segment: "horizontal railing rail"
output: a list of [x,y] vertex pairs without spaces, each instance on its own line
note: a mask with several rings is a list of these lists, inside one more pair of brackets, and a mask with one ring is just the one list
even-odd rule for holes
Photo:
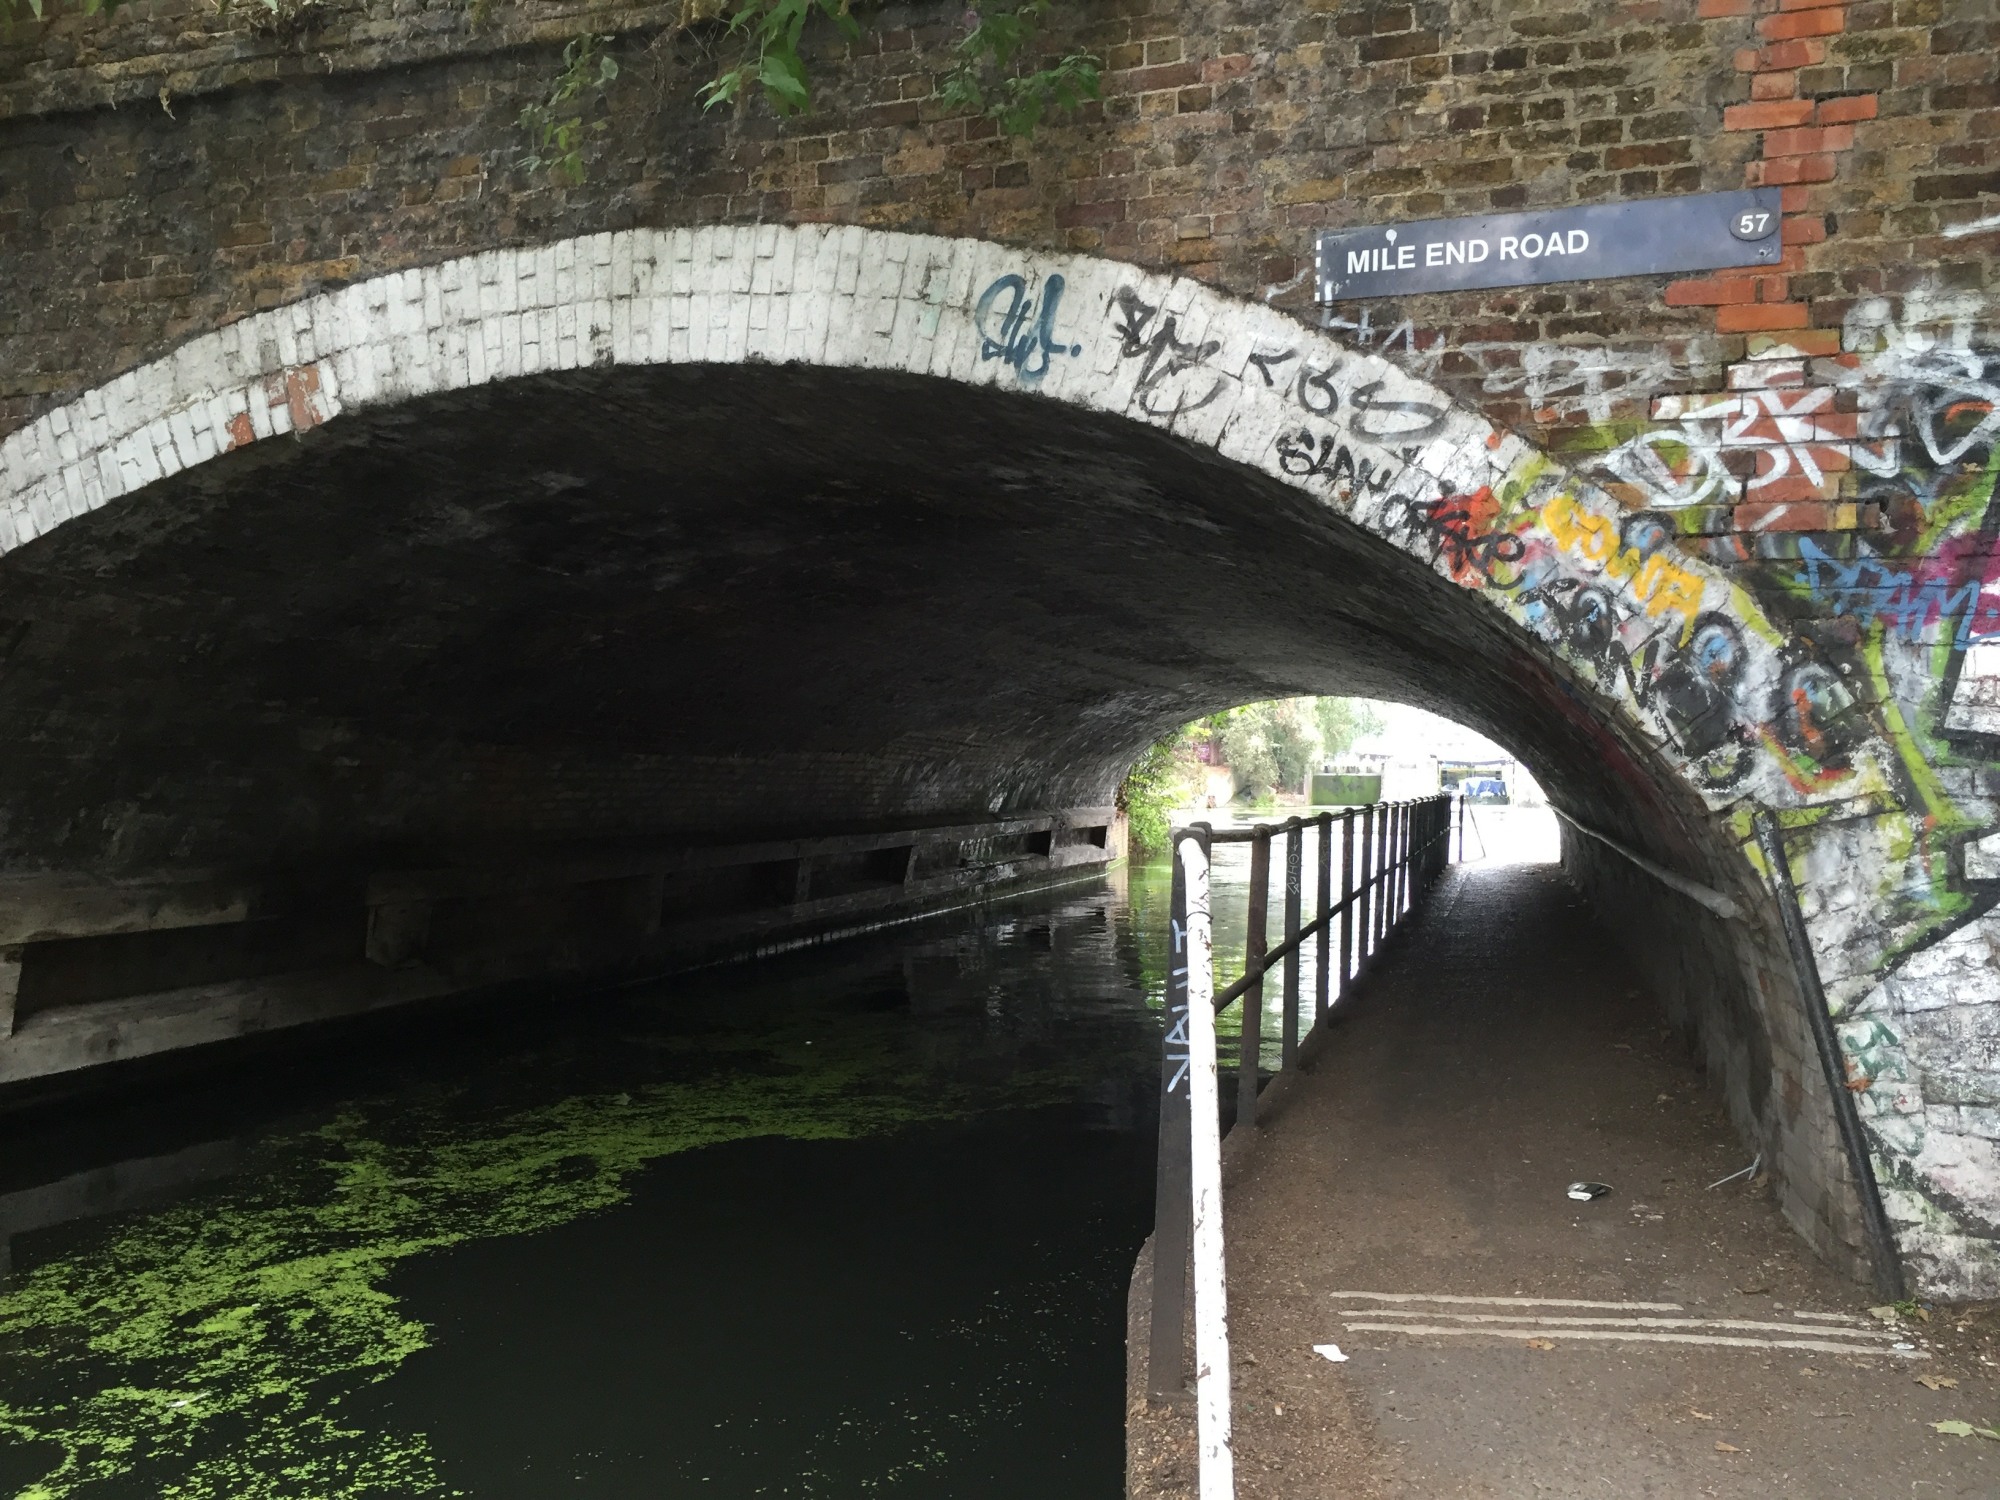
[[[1449,864],[1452,798],[1442,796],[1290,818],[1281,823],[1219,829],[1202,822],[1174,829],[1169,970],[1165,1001],[1148,1382],[1153,1400],[1173,1400],[1185,1391],[1188,1268],[1193,1268],[1201,1500],[1225,1500],[1234,1493],[1230,1459],[1226,1297],[1221,1241],[1219,1088],[1215,1018],[1232,1003],[1241,1005],[1236,1063],[1236,1125],[1255,1124],[1262,1071],[1265,981],[1275,972],[1281,975],[1279,1071],[1294,1064],[1301,1041],[1302,954],[1316,941],[1314,1001],[1305,1036],[1369,968],[1402,918]],[[1219,990],[1214,983],[1210,880],[1215,845],[1250,845],[1243,974]],[[1283,840],[1282,939],[1269,943],[1272,843]],[[1307,830],[1317,831],[1316,915],[1303,921]],[[1334,894],[1334,852],[1339,844],[1339,895]],[[1457,821],[1463,858],[1463,804]]]

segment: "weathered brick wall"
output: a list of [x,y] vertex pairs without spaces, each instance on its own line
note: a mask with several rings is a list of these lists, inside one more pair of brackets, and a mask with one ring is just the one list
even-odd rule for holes
[[[160,0],[116,19],[24,28],[0,52],[0,236],[12,266],[0,414],[9,423],[201,328],[324,285],[472,247],[638,224],[828,219],[1081,250],[1188,273],[1304,310],[1310,234],[1337,225],[1741,186],[1757,138],[1723,129],[1725,112],[1749,103],[1753,82],[1730,61],[1754,36],[1750,17],[1698,18],[1689,3],[1340,5],[1077,4],[1051,40],[1094,48],[1108,62],[1104,101],[1022,143],[941,109],[932,90],[960,21],[949,5],[892,8],[855,49],[820,47],[816,112],[781,124],[756,105],[732,120],[697,112],[689,98],[703,71],[690,39],[660,29],[671,9],[502,5],[476,26],[456,0],[389,8],[336,4],[297,37],[258,36],[248,18]],[[1381,340],[1407,319],[1406,352],[1507,420],[1532,427],[1629,415],[1661,389],[1699,388],[1743,349],[1736,335],[1772,324],[1660,298],[1655,277],[1641,287],[1577,285],[1342,309]],[[555,44],[586,23],[622,35],[625,67],[584,187],[566,190],[520,168],[516,115],[553,73]],[[1877,88],[1874,68],[1825,65],[1802,76],[1810,92]],[[1922,88],[1900,108],[1933,107]],[[1977,38],[1942,38],[1976,56]]]
[[[1369,523],[1515,623],[1574,675],[1523,678],[1522,734],[1564,747],[1580,799],[1664,859],[1737,861],[1751,799],[1786,807],[1817,945],[1904,1238],[1939,1288],[2000,1285],[2000,1002],[1975,960],[2000,944],[1987,910],[2000,873],[1993,795],[2000,758],[2000,580],[1992,499],[1997,399],[1991,254],[2000,225],[2000,49],[1982,4],[1671,0],[1626,5],[1133,3],[1066,7],[1051,43],[1092,46],[1110,63],[1104,101],[1022,143],[942,109],[934,89],[960,20],[950,5],[895,8],[857,49],[819,48],[819,108],[802,121],[700,114],[691,97],[709,64],[666,9],[498,5],[483,23],[441,0],[395,7],[334,5],[288,36],[171,5],[20,31],[0,52],[0,433],[201,333],[325,288],[474,251],[639,227],[827,221],[923,231],[1180,271],[1323,328],[1351,354],[1381,354],[1566,459],[1624,508],[1610,512],[1526,486],[1425,499]],[[1748,186],[1783,187],[1785,263],[1760,274],[1644,278],[1312,309],[1306,277],[1313,230],[1418,217]],[[547,84],[561,40],[585,27],[615,34],[624,69],[577,189],[523,171],[515,117]],[[1630,701],[1715,809],[1714,827],[1681,826],[1602,716]],[[1699,562],[1721,568],[1748,592],[1704,616],[1665,583]],[[315,395],[280,366],[270,413],[314,412]],[[1735,972],[1757,994],[1756,966],[1726,943],[1686,972]],[[1494,566],[1514,546],[1553,572]],[[1597,735],[1603,766],[1573,754]],[[1604,793],[1624,773],[1631,806]]]
[[[326,285],[466,249],[639,224],[836,220],[1081,250],[1193,274],[1307,313],[1309,236],[1320,227],[1765,184],[1786,184],[1786,265],[1773,274],[1509,290],[1338,308],[1333,325],[1408,361],[1530,435],[1585,452],[1629,440],[1661,393],[1730,390],[1789,375],[1730,370],[1747,355],[1834,355],[1840,326],[1861,298],[1989,291],[1990,236],[1945,237],[1995,188],[1992,24],[1934,0],[1781,7],[1750,0],[1623,4],[1213,5],[1168,2],[1075,6],[1051,40],[1094,48],[1109,63],[1104,101],[1022,143],[940,107],[933,86],[960,21],[949,5],[891,8],[856,48],[820,47],[815,113],[778,123],[759,104],[727,120],[690,103],[705,66],[692,39],[665,26],[674,7],[498,6],[476,25],[458,0],[387,7],[330,3],[296,36],[258,34],[249,14],[156,0],[117,18],[21,27],[0,50],[0,241],[12,272],[0,297],[0,430],[197,330]],[[521,169],[517,113],[552,76],[555,48],[586,24],[621,37],[625,68],[581,189]],[[1704,514],[1701,530],[1758,529],[1770,512]],[[1747,472],[1761,461],[1746,442],[1725,458]],[[1842,511],[1826,519],[1857,525],[1880,512]],[[1648,466],[1626,458],[1607,473],[1614,481]],[[1797,498],[1789,481],[1751,502]]]

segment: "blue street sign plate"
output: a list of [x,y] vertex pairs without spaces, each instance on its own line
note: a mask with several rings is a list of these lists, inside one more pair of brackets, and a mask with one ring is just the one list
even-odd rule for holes
[[1599,204],[1321,232],[1315,262],[1320,302],[1775,264],[1781,260],[1780,189],[1765,189]]

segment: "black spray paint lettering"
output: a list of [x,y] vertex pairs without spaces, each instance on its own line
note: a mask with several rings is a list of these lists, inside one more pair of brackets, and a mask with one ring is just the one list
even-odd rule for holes
[[[1064,343],[1055,336],[1055,324],[1066,283],[1062,274],[1050,274],[1044,283],[1038,313],[1036,299],[1029,294],[1027,282],[1020,274],[1008,274],[994,280],[981,295],[974,313],[975,330],[980,334],[980,360],[1002,359],[1022,380],[1033,384],[1044,378],[1055,355],[1081,356],[1081,343]],[[991,320],[1003,297],[1006,301],[995,326]]]
[[1301,369],[1296,388],[1296,398],[1300,406],[1318,416],[1329,417],[1337,412],[1340,404],[1339,391],[1331,384],[1332,370],[1316,370],[1309,365]]
[[1401,517],[1390,528],[1390,536],[1404,535],[1415,545],[1428,544],[1432,563],[1445,558],[1455,578],[1472,573],[1488,586],[1514,587],[1495,573],[1498,566],[1519,563],[1526,555],[1526,542],[1519,536],[1503,529],[1474,529],[1482,524],[1471,503],[1447,491],[1439,498],[1427,501],[1405,499]]
[[[1339,391],[1332,383],[1332,369],[1318,369],[1307,363],[1301,366],[1293,390],[1293,397],[1303,409],[1316,416],[1330,417],[1338,411],[1340,403]],[[1298,357],[1297,349],[1274,352],[1257,351],[1249,355],[1249,362],[1257,368],[1267,389],[1273,389],[1279,384],[1273,373],[1274,369]]]
[[1302,428],[1280,435],[1276,442],[1281,471],[1296,477],[1324,479],[1335,486],[1344,483],[1352,489],[1364,489],[1378,493],[1386,489],[1395,475],[1386,465],[1378,470],[1370,460],[1364,458],[1357,462],[1348,446],[1339,442],[1332,434],[1316,436],[1310,429]]
[[1222,347],[1219,341],[1189,342],[1179,338],[1176,315],[1167,314],[1152,328],[1159,307],[1145,302],[1128,286],[1114,294],[1121,359],[1143,359],[1136,388],[1139,407],[1149,415],[1172,418],[1201,409],[1215,400],[1223,389],[1222,377],[1214,377],[1199,398],[1190,399],[1185,389],[1175,390],[1170,405],[1160,401],[1161,389],[1181,375],[1200,367]]
[[1387,382],[1375,381],[1357,388],[1351,398],[1353,428],[1358,436],[1382,443],[1420,443],[1437,433],[1444,425],[1447,410],[1438,404],[1417,400],[1385,400],[1380,396]]
[[1266,389],[1275,388],[1277,382],[1273,374],[1273,369],[1297,357],[1297,351],[1289,349],[1273,353],[1260,351],[1252,353],[1249,357],[1249,362],[1257,367],[1262,376]]

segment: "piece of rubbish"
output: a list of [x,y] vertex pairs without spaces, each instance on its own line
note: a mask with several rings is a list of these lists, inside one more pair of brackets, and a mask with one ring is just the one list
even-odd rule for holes
[[1568,1197],[1573,1200],[1584,1202],[1592,1201],[1609,1195],[1612,1190],[1609,1185],[1599,1182],[1578,1181],[1570,1183],[1566,1191]]
[[1742,1178],[1754,1177],[1760,1169],[1762,1160],[1760,1152],[1749,1166],[1708,1185],[1709,1191]]
[[1539,1350],[1552,1350],[1557,1347],[1553,1341],[1543,1338],[1529,1338],[1526,1342],[1526,1347]]
[[1883,1322],[1892,1324],[1897,1321],[1898,1315],[1897,1309],[1892,1305],[1873,1306],[1867,1310],[1870,1315]]
[[1719,1440],[1714,1443],[1715,1451],[1726,1453],[1739,1453],[1745,1451],[1739,1447]]
[[1713,1414],[1706,1413],[1692,1408],[1690,1408],[1690,1413],[1694,1418],[1704,1421],[1710,1421],[1714,1420]]
[[1993,1428],[1979,1426],[1963,1420],[1948,1420],[1928,1424],[1936,1431],[1942,1435],[1962,1437],[1976,1436],[2000,1442],[2000,1431]]
[[1933,1391],[1944,1389],[1955,1389],[1959,1383],[1956,1378],[1926,1374],[1913,1377],[1915,1382]]
[[1322,1344],[1313,1346],[1313,1352],[1331,1362],[1346,1362],[1350,1358],[1335,1344]]
[[1912,1342],[1903,1340],[1899,1340],[1892,1343],[1892,1349],[1905,1352],[1914,1350],[1917,1346]]

